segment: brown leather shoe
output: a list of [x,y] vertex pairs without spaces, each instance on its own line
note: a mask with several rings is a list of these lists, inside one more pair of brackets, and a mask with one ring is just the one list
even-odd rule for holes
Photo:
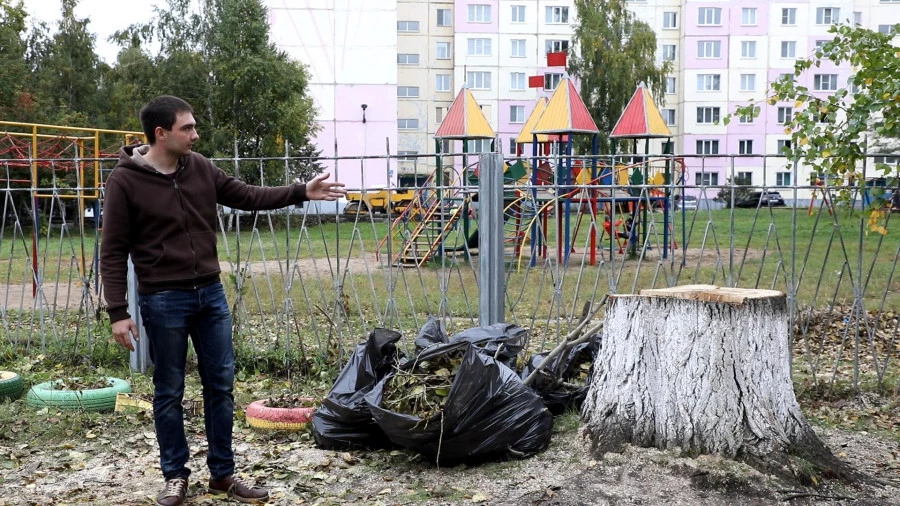
[[184,502],[188,485],[187,478],[174,478],[166,481],[164,490],[159,493],[157,500],[157,505],[162,506],[179,506]]
[[210,493],[216,495],[227,494],[227,496],[240,502],[254,504],[262,504],[268,501],[269,497],[268,491],[262,488],[250,486],[238,477],[232,475],[220,480],[210,480],[208,487]]

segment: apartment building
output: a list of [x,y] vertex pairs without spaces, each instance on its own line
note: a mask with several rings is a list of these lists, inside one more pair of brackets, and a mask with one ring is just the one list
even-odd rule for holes
[[[397,0],[266,0],[273,42],[295,59],[307,65],[310,73],[310,90],[318,110],[316,144],[325,157],[341,156],[354,157],[385,155],[389,146],[394,153],[398,143],[398,45]],[[384,186],[395,180],[396,162],[381,160],[347,160],[336,164],[324,163],[335,176],[351,188]]]
[[[574,8],[571,1],[547,0],[502,1],[498,0],[399,0],[398,5],[398,139],[401,154],[427,153],[436,150],[433,137],[453,99],[464,84],[471,90],[488,120],[498,133],[497,151],[514,153],[514,141],[539,96],[549,96],[561,80],[565,69],[547,67],[546,55],[547,51],[565,51],[570,46]],[[491,140],[473,140],[466,149],[470,152],[485,152],[491,150]],[[528,77],[545,75],[545,85],[540,88],[529,88]],[[441,146],[443,152],[462,152],[461,140]],[[418,160],[416,170],[431,170],[431,160]],[[403,161],[400,171],[410,170],[411,163]]]
[[[301,61],[311,64],[313,87],[323,127],[319,140],[327,155],[334,151],[328,147],[337,139],[340,154],[384,154],[386,136],[393,152],[409,156],[399,164],[399,171],[429,172],[434,161],[413,156],[435,152],[434,135],[454,97],[464,84],[471,90],[498,136],[497,150],[508,155],[515,151],[513,143],[539,96],[549,97],[566,72],[562,67],[547,67],[546,52],[569,50],[577,14],[572,0],[269,0],[275,41]],[[657,62],[672,61],[674,69],[667,79],[665,95],[655,98],[673,135],[675,153],[710,156],[689,161],[688,184],[717,185],[734,176],[748,177],[753,185],[786,185],[807,182],[811,174],[785,167],[783,161],[763,158],[791,145],[785,126],[793,114],[792,103],[779,103],[754,119],[738,118],[726,126],[720,120],[738,106],[763,98],[768,82],[793,71],[793,62],[812,53],[827,38],[831,24],[849,21],[888,33],[900,19],[900,0],[815,0],[786,2],[662,0],[632,0],[627,3],[636,16],[655,30],[658,40]],[[847,66],[824,65],[801,77],[801,84],[824,95],[846,85],[853,71]],[[490,150],[489,141],[472,141],[468,152]],[[359,103],[369,103],[366,127],[361,122]],[[543,76],[543,87],[529,87],[530,76]],[[461,144],[446,144],[442,151],[461,152]],[[712,155],[745,155],[733,161]],[[650,152],[663,152],[660,142],[652,144]]]
[[[672,61],[676,70],[668,79],[662,112],[676,136],[674,152],[692,155],[745,155],[734,160],[712,156],[690,160],[687,184],[706,185],[725,184],[729,178],[739,177],[756,186],[807,184],[816,176],[802,166],[796,171],[781,160],[763,157],[780,153],[792,143],[785,126],[792,119],[794,103],[783,102],[764,107],[758,118],[736,118],[727,126],[720,120],[740,106],[763,98],[769,83],[783,75],[793,74],[795,60],[809,56],[832,36],[827,32],[833,24],[850,22],[888,33],[892,24],[900,22],[900,0],[759,2],[747,0],[727,1],[669,1],[633,0],[628,3],[636,16],[650,25],[658,33],[659,59]],[[846,85],[853,72],[849,65],[824,64],[799,76],[797,82],[823,97]],[[808,192],[802,192],[799,198],[805,198]]]

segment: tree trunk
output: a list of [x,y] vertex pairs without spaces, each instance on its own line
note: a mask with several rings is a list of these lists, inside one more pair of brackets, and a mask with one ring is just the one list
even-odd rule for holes
[[849,478],[843,465],[827,450],[808,425],[795,398],[790,373],[790,341],[785,294],[779,291],[724,288],[707,285],[693,285],[662,289],[644,290],[638,295],[612,295],[609,300],[601,348],[597,356],[582,415],[597,452],[619,451],[625,443],[644,447],[679,448],[687,452],[715,454],[731,458],[742,457],[755,464],[765,461],[787,463],[778,457],[799,456],[827,477]]

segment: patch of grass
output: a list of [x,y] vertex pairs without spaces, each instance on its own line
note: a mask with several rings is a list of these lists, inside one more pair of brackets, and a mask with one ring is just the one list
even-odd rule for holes
[[564,413],[554,418],[554,423],[553,432],[556,434],[564,434],[573,432],[581,429],[581,424],[580,411],[576,410],[569,410]]

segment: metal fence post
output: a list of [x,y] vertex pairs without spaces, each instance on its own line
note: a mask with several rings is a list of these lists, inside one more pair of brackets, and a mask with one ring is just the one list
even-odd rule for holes
[[504,195],[503,180],[503,159],[501,154],[480,154],[479,165],[478,232],[479,236],[479,325],[484,326],[504,322],[505,290],[504,245],[503,200]]
[[130,353],[130,362],[131,370],[146,374],[147,369],[151,362],[149,356],[149,342],[142,321],[138,301],[137,282],[132,261],[129,255],[128,262],[127,285],[127,295],[129,307],[129,312],[139,331],[139,338],[135,346],[135,350]]

